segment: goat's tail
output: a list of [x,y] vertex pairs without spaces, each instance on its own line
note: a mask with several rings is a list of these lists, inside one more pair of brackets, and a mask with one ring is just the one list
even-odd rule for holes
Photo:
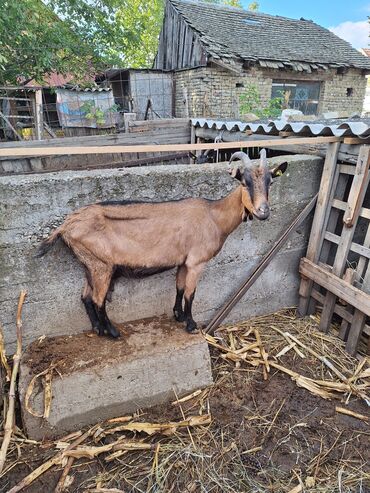
[[45,255],[61,237],[61,228],[58,228],[54,231],[53,231],[49,237],[42,241],[35,255],[36,258],[39,258]]

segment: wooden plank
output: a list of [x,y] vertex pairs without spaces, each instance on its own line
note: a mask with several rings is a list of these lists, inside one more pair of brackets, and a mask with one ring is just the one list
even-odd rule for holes
[[[300,144],[296,145],[289,145],[288,147],[284,145],[275,146],[275,150],[292,152],[296,154],[311,154],[323,157],[326,157],[326,153],[327,149],[325,144]],[[253,133],[250,129],[243,132],[237,131],[233,131],[223,130],[223,140],[228,142],[235,141],[251,140],[251,136],[256,139],[266,138],[266,135]],[[354,164],[356,164],[358,157],[360,146],[358,145],[345,145],[342,143],[339,150],[338,156],[338,160]],[[205,139],[212,140],[219,134],[219,130],[200,127],[195,127],[196,131],[196,135]],[[277,139],[280,137],[269,135],[269,139]]]
[[[359,254],[360,255],[366,258],[370,259],[370,250],[369,248],[359,244],[352,242],[350,246],[349,250]],[[340,243],[341,238],[340,236],[335,234],[328,231],[326,231],[324,235],[324,238],[329,241],[335,244],[339,245]]]
[[[333,266],[333,274],[342,278],[347,261],[348,254],[351,246],[355,228],[359,215],[358,213],[352,217],[351,214],[357,207],[357,203],[362,204],[369,180],[368,170],[370,162],[370,146],[362,146],[360,150],[358,161],[356,168],[356,173],[354,177],[349,195],[347,208],[344,215],[345,218],[351,217],[351,223],[352,227],[348,227],[344,226],[342,232],[340,241],[337,250]],[[320,330],[327,331],[331,321],[335,304],[335,294],[329,291],[327,294],[320,321]]]
[[35,94],[34,105],[34,116],[35,132],[36,140],[42,140],[43,138],[43,110],[42,93],[42,89],[37,89],[34,94]]
[[[333,183],[338,177],[337,157],[340,143],[329,144],[324,164],[317,203],[308,246],[306,255],[308,259],[314,262],[318,262],[323,241],[323,232],[325,231],[328,219],[328,208],[330,201],[331,192],[334,188]],[[304,316],[308,313],[310,301],[310,294],[312,290],[313,284],[310,279],[302,279],[300,289],[300,297],[298,307],[298,312],[300,316]]]
[[354,145],[358,144],[357,145],[369,144],[370,143],[370,139],[368,138],[364,139],[356,137],[344,137],[343,142],[345,144]]
[[23,140],[21,135],[20,135],[12,124],[7,116],[5,116],[0,110],[0,116],[6,123],[10,128],[14,134],[17,139],[21,141]]
[[[340,210],[345,211],[347,206],[346,202],[336,199],[334,199],[332,203],[332,206]],[[370,219],[370,209],[362,207],[359,211],[359,216],[368,219]]]
[[[364,314],[355,307],[352,324],[350,328],[346,345],[346,350],[351,354],[355,354],[359,343],[362,332],[365,326],[366,318]],[[361,257],[357,265],[357,272],[358,276],[362,281],[361,289],[367,293],[370,293],[370,263],[368,263],[365,271],[366,260]],[[364,241],[364,247],[370,247],[370,225],[369,223],[366,235]]]
[[359,289],[351,285],[331,272],[315,264],[306,258],[302,258],[300,263],[299,272],[324,288],[331,292],[334,296],[342,299],[347,303],[358,308],[361,312],[370,317],[370,295]]
[[[349,178],[347,174],[340,173],[340,166],[339,169],[339,175],[336,184],[336,186],[332,189],[329,203],[332,205],[328,208],[328,212],[329,218],[325,229],[328,231],[335,231],[340,215],[340,211],[333,207],[333,200],[334,195],[339,199],[343,199],[347,188]],[[331,243],[324,241],[321,248],[320,257],[320,261],[327,264],[331,249]]]
[[14,148],[0,147],[0,156],[7,156],[5,157],[19,156],[67,155],[116,153],[147,152],[161,152],[186,151],[208,149],[227,149],[237,147],[241,147],[245,148],[252,147],[269,147],[277,145],[283,141],[289,143],[295,144],[300,141],[304,142],[313,141],[323,143],[328,143],[339,142],[339,139],[335,137],[313,137],[311,138],[300,138],[288,140],[283,139],[279,139],[275,141],[267,139],[259,141],[227,143],[228,142],[214,143],[190,144],[173,144],[167,145],[163,144],[157,145],[141,145],[139,147],[131,145],[123,146],[120,145],[114,146],[109,145],[105,146],[90,146],[82,147],[78,146],[74,147],[73,146],[59,147],[51,146],[47,148],[42,147]]
[[[349,323],[352,323],[353,319],[353,315],[342,306],[338,304],[335,305],[334,313],[335,313]],[[318,302],[319,302],[322,306],[325,300],[325,296],[316,289],[313,289],[312,292],[311,296]],[[370,336],[370,326],[365,324],[364,330],[363,331],[366,335]]]
[[342,164],[338,167],[340,168],[340,173],[351,175],[354,175],[356,170],[355,166],[351,165],[348,165]]

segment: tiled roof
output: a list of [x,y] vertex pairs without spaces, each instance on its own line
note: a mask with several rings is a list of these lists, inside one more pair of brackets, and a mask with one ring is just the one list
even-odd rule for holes
[[180,0],[168,0],[198,34],[208,54],[215,58],[228,59],[236,59],[258,63],[265,67],[277,68],[290,67],[299,71],[310,71],[316,68],[341,67],[352,67],[370,70],[370,60],[346,42],[327,29],[320,26],[309,20],[299,20],[206,3]]

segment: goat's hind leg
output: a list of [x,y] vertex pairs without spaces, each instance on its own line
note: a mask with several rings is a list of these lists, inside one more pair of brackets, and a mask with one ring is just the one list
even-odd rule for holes
[[186,330],[190,333],[197,333],[197,325],[193,318],[192,313],[192,306],[194,298],[198,280],[204,267],[203,262],[202,264],[190,265],[187,266],[187,270],[185,288],[184,292],[185,304],[184,312],[186,320]]
[[178,266],[176,277],[176,297],[175,304],[173,308],[174,317],[176,321],[180,322],[184,322],[186,319],[185,313],[183,309],[183,299],[185,287],[186,276],[187,270],[185,265]]
[[104,334],[104,328],[100,325],[96,306],[92,299],[92,290],[88,280],[86,280],[82,292],[81,298],[86,310],[88,316],[90,320],[93,330],[97,331],[100,336]]
[[102,263],[98,265],[94,265],[94,270],[90,271],[92,290],[92,299],[95,305],[99,325],[98,326],[98,331],[99,335],[106,333],[112,337],[117,338],[120,334],[119,332],[110,321],[106,312],[106,299],[112,276],[112,268],[108,265]]

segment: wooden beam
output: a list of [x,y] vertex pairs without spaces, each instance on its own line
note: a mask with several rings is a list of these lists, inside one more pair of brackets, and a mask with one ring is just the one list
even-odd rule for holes
[[353,145],[357,145],[370,144],[370,138],[362,139],[363,138],[353,137],[344,137],[343,142],[345,144]]
[[[333,274],[340,278],[343,274],[346,266],[348,254],[350,250],[355,229],[359,216],[358,204],[361,205],[364,198],[369,180],[368,170],[370,161],[370,146],[362,146],[360,152],[356,168],[356,173],[353,180],[347,203],[347,207],[344,216],[345,225],[347,219],[351,227],[344,226],[343,228],[333,264]],[[320,330],[327,331],[331,322],[335,304],[335,295],[329,290],[327,294],[320,320]],[[355,214],[351,213],[354,211],[358,212]]]
[[[339,175],[337,163],[337,159],[340,143],[334,143],[329,145],[324,164],[317,203],[315,213],[311,230],[307,252],[306,256],[312,261],[316,263],[319,259],[320,254],[323,241],[323,233],[326,228],[329,216],[329,206],[332,193],[334,188],[332,183],[336,183]],[[310,307],[310,296],[313,285],[312,281],[303,279],[301,282],[300,292],[301,296],[299,300],[298,312],[301,316],[305,316],[308,312]]]
[[[370,249],[362,245],[352,242],[350,246],[350,250],[366,258],[370,259]],[[340,236],[335,234],[328,231],[326,231],[324,235],[324,238],[329,241],[339,246],[341,238]]]
[[353,286],[336,275],[317,265],[306,258],[302,258],[300,264],[299,271],[303,277],[305,276],[329,291],[334,297],[339,297],[349,304],[355,307],[367,316],[370,316],[370,295],[359,289]]
[[273,147],[280,144],[293,145],[299,143],[328,143],[339,142],[341,139],[334,137],[312,137],[304,138],[281,139],[273,140],[265,139],[257,141],[243,142],[244,141],[229,143],[225,142],[217,143],[185,144],[170,144],[129,146],[101,146],[75,147],[71,146],[65,147],[29,147],[25,149],[21,147],[15,148],[7,148],[4,146],[0,146],[0,156],[10,157],[15,156],[32,156],[55,155],[105,154],[114,153],[126,153],[165,152],[170,152],[187,151],[209,149],[226,149],[238,147],[244,148],[255,147]]
[[[338,304],[336,304],[334,310],[334,312],[342,318],[349,323],[352,323],[353,319],[353,315],[342,306]],[[318,302],[322,305],[323,304],[325,300],[325,296],[317,290],[313,288],[311,296]],[[363,332],[367,335],[370,336],[370,326],[365,324]]]
[[22,141],[22,137],[17,131],[10,121],[7,116],[5,116],[0,110],[0,117],[5,121],[12,131],[18,140]]
[[43,136],[43,112],[42,93],[42,89],[38,89],[35,91],[34,106],[34,116],[35,132],[36,140],[42,140]]
[[[334,199],[332,203],[332,205],[333,207],[343,211],[345,211],[347,206],[347,203],[338,199]],[[364,218],[369,219],[370,219],[370,209],[362,207],[359,211],[359,215]]]
[[[284,144],[275,147],[276,150],[286,152],[292,152],[296,154],[311,154],[319,156],[326,157],[326,153],[327,149],[325,144],[302,144],[285,146],[286,142],[282,143]],[[231,131],[225,130],[223,132],[223,142],[259,140],[267,137],[266,135],[253,133],[251,130],[245,130],[244,132],[232,130]],[[339,150],[338,156],[338,160],[349,163],[356,164],[358,155],[359,153],[360,145],[346,145],[342,143]],[[213,141],[220,131],[216,129],[212,128],[195,127],[197,136]],[[269,134],[268,138],[272,140],[281,138],[277,135],[273,135]],[[292,138],[287,136],[287,140]]]

